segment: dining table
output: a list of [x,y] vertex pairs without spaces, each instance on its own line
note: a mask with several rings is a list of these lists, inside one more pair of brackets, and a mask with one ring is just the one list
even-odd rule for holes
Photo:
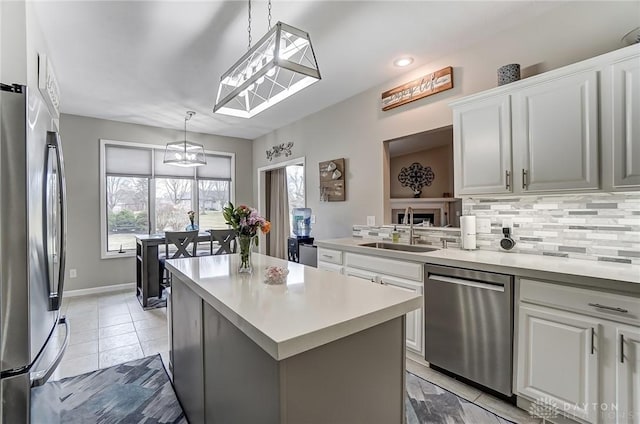
[[[161,298],[160,285],[160,267],[159,254],[164,247],[166,239],[164,233],[143,235],[136,236],[136,295],[143,308],[157,307],[166,305],[166,300]],[[197,239],[197,243],[207,242],[211,242],[211,233],[207,231],[199,231]]]

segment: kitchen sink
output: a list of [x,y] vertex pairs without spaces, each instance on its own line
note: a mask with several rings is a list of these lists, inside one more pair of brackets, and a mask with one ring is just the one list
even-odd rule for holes
[[376,248],[381,249],[401,251],[412,252],[429,252],[439,250],[438,248],[416,245],[396,244],[394,243],[376,242],[367,243],[359,244],[359,246]]

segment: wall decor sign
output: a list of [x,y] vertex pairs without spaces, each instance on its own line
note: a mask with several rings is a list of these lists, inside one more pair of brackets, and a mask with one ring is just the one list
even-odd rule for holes
[[398,179],[403,187],[409,187],[413,192],[415,198],[419,198],[422,192],[422,187],[431,185],[435,178],[435,174],[430,166],[424,167],[419,163],[415,162],[408,167],[403,167],[398,175]]
[[287,143],[283,143],[274,146],[270,149],[266,151],[266,156],[269,161],[272,161],[274,157],[277,158],[283,156],[287,157],[291,156],[292,152],[292,148],[294,144],[292,141]]
[[342,158],[319,163],[320,181],[320,201],[345,201],[345,160]]
[[434,94],[453,88],[453,67],[447,67],[415,80],[382,93],[382,110],[386,111],[394,108]]

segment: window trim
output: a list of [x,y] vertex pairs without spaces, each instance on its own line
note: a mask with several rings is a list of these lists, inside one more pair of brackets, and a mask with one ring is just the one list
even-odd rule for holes
[[[100,227],[100,243],[101,259],[108,259],[130,257],[136,257],[136,250],[127,250],[123,253],[113,252],[108,251],[108,244],[107,227],[108,223],[106,207],[106,146],[121,146],[151,149],[151,174],[148,178],[148,205],[149,229],[150,235],[155,226],[155,159],[154,161],[155,150],[164,150],[165,144],[146,143],[123,141],[107,139],[99,139],[99,159]],[[236,178],[236,153],[211,150],[205,150],[205,155],[213,155],[229,157],[231,161],[230,172],[231,178],[229,182],[229,193],[231,202],[235,203],[236,186],[235,182]],[[192,196],[192,210],[196,211],[199,206],[199,200],[198,181],[203,180],[217,180],[208,178],[198,178],[194,167],[193,177],[191,178],[194,182]],[[132,177],[143,178],[145,177],[137,176],[129,175]],[[160,176],[158,178],[168,178]]]

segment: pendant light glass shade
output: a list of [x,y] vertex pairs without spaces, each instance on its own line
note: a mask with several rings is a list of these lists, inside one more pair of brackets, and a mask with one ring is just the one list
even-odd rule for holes
[[279,22],[221,77],[217,98],[213,111],[217,113],[246,118],[250,118],[321,79],[309,34],[286,24]]
[[187,136],[186,125],[187,121],[196,113],[189,110],[185,118],[184,135],[184,141],[170,142],[166,145],[163,163],[166,164],[184,167],[194,167],[206,165],[206,159],[203,145],[188,141],[186,137]]

